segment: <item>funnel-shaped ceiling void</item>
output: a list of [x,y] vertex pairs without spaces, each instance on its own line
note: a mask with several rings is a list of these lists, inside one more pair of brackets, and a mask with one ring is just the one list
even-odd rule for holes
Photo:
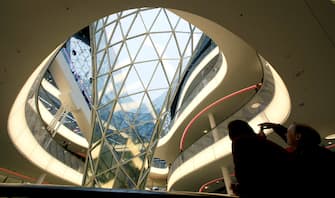
[[128,10],[113,14],[100,19],[93,23],[90,27],[93,58],[93,109],[94,130],[88,158],[88,165],[85,178],[84,185],[89,186],[138,189],[144,189],[152,158],[165,117],[165,113],[171,104],[180,83],[191,64],[192,57],[201,45],[201,38],[207,37],[193,25],[166,9],[162,8],[141,8]]

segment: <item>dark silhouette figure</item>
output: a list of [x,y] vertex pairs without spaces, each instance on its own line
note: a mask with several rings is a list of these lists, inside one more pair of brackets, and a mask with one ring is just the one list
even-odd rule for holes
[[287,150],[291,153],[296,167],[295,174],[297,179],[297,183],[296,187],[300,195],[322,197],[330,197],[333,193],[334,183],[328,178],[334,178],[335,174],[335,154],[329,150],[321,146],[320,147],[321,139],[320,134],[313,128],[307,125],[295,123],[292,124],[287,128],[279,124],[271,123],[261,123],[261,127],[265,129],[271,128],[277,134],[288,144]]
[[232,152],[235,169],[235,175],[239,184],[238,189],[239,190],[238,194],[241,198],[250,197],[290,197],[290,193],[292,192],[292,187],[291,182],[294,183],[293,180],[289,180],[291,173],[291,169],[289,165],[293,164],[289,161],[291,160],[290,155],[285,149],[271,141],[257,135],[247,122],[240,120],[235,120],[228,123],[229,136],[232,141]]

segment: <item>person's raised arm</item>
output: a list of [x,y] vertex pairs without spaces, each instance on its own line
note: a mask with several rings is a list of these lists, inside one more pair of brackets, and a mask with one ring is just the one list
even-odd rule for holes
[[261,129],[273,129],[273,131],[277,134],[286,142],[287,142],[287,136],[286,138],[287,128],[283,126],[280,124],[273,123],[269,122],[265,122],[257,125],[261,126]]

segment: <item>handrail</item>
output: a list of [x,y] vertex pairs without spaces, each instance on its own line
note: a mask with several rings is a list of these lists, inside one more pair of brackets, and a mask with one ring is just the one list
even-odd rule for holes
[[[24,175],[20,173],[10,170],[6,168],[0,167],[0,172],[2,172],[6,174],[12,175],[13,176],[18,177],[24,181],[30,180],[28,181],[36,182],[38,179]],[[42,182],[42,184],[49,184],[46,182]]]
[[335,144],[331,144],[333,145],[329,145],[325,146],[325,148],[330,149],[335,148]]
[[[272,100],[274,96],[274,88],[275,90],[274,78],[270,67],[263,63],[263,73],[262,85],[255,95],[238,110],[235,112],[227,116],[222,122],[218,123],[216,127],[212,129],[206,134],[201,137],[193,143],[189,147],[185,148],[181,154],[177,157],[171,165],[169,170],[168,181],[175,170],[182,166],[182,164],[192,158],[204,149],[209,147],[221,139],[228,136],[227,125],[230,120],[237,119],[241,119],[249,121],[266,109]],[[252,108],[252,104],[257,103],[262,104],[256,108]],[[213,134],[214,130],[217,136],[215,138],[219,138],[214,140]],[[181,176],[175,176],[179,178],[183,176]]]
[[179,148],[180,152],[182,152],[183,151],[184,143],[188,131],[192,125],[199,117],[210,109],[223,102],[237,95],[247,92],[251,90],[258,89],[262,86],[262,83],[257,83],[257,84],[247,87],[232,93],[221,98],[212,103],[207,106],[197,114],[196,114],[185,128],[180,141]]
[[202,192],[205,187],[209,185],[218,181],[220,181],[224,180],[224,177],[219,177],[221,178],[218,178],[211,180],[208,182],[207,182],[200,187],[198,192]]

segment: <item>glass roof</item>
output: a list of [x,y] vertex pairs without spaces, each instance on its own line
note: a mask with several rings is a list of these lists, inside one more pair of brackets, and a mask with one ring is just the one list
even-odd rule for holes
[[[201,31],[191,24],[168,10],[163,8],[143,8],[124,11],[107,16],[95,22],[91,27],[93,42],[93,62],[94,66],[93,73],[94,97],[93,114],[95,118],[95,123],[91,147],[91,154],[89,158],[92,162],[88,171],[94,173],[95,177],[85,182],[104,187],[141,188],[146,178],[154,149],[158,140],[163,115],[171,101],[168,101],[175,92],[187,68],[190,59],[202,35]],[[100,152],[99,156],[100,162],[95,163],[96,150],[99,146],[103,148]],[[114,172],[113,176],[101,179],[107,171]],[[129,179],[120,180],[116,178],[125,176]],[[114,163],[110,162],[119,159]]]

